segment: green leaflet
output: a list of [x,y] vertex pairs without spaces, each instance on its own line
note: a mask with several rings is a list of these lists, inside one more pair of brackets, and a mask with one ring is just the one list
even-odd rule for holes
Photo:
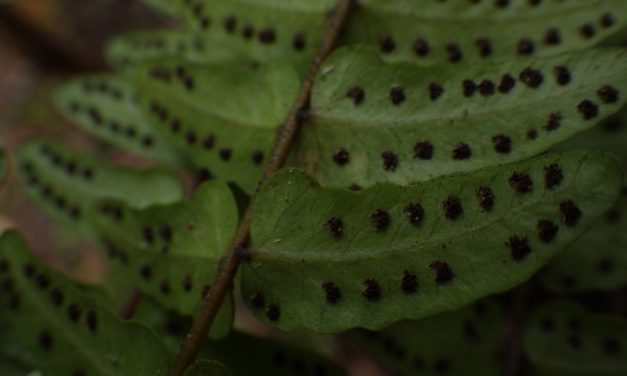
[[183,196],[183,183],[173,174],[159,169],[139,169],[114,165],[97,158],[73,151],[53,142],[44,140],[35,140],[22,145],[16,155],[17,172],[28,194],[44,211],[48,215],[60,223],[71,226],[72,231],[78,231],[84,234],[92,234],[87,213],[96,200],[105,198],[122,200],[135,207],[144,207],[153,204],[174,202]]
[[285,121],[299,88],[299,80],[296,73],[283,64],[256,66],[233,64],[218,64],[206,66],[197,66],[174,62],[165,62],[145,69],[141,76],[139,87],[140,101],[147,118],[164,137],[200,168],[206,168],[219,179],[235,183],[248,193],[253,192],[271,150],[277,127]]
[[616,205],[606,214],[604,219],[595,224],[588,232],[571,245],[548,266],[541,276],[541,280],[547,289],[557,293],[578,293],[597,290],[612,290],[627,285],[627,235],[625,231],[627,224],[627,195],[623,194]]
[[[503,63],[474,65],[461,69],[445,65],[423,66],[406,63],[383,63],[374,52],[361,48],[349,48],[337,52],[325,62],[313,92],[311,121],[304,126],[299,147],[299,164],[315,175],[323,185],[346,187],[353,185],[366,186],[385,181],[406,184],[456,172],[474,170],[485,166],[528,158],[546,150],[555,144],[595,125],[597,121],[619,110],[627,100],[627,51],[620,49],[600,49],[535,60],[516,60]],[[472,80],[473,84],[463,85],[464,80]],[[463,93],[468,90],[474,93],[468,97]]]
[[[141,210],[135,210],[114,202],[101,203],[99,214],[94,214],[95,225],[114,270],[110,278],[125,278],[143,292],[165,307],[173,309],[182,314],[191,315],[196,313],[205,294],[216,274],[218,263],[228,248],[235,233],[238,219],[237,208],[229,188],[223,182],[213,181],[199,186],[191,199],[164,206],[155,206]],[[221,338],[230,331],[233,318],[233,300],[229,295],[212,328],[211,338]]]
[[75,79],[63,85],[58,91],[55,98],[58,109],[66,116],[87,131],[96,137],[122,148],[155,160],[171,164],[181,164],[181,158],[171,148],[167,142],[154,131],[142,116],[137,107],[137,97],[134,87],[123,77],[101,74]]
[[153,62],[162,59],[180,57],[189,62],[200,63],[213,63],[231,61],[247,61],[246,55],[237,53],[229,48],[225,41],[208,39],[205,35],[192,31],[164,30],[156,30],[154,31],[142,31],[123,34],[115,38],[108,44],[106,54],[108,61],[119,69],[126,69],[136,67],[141,67],[141,63]]
[[208,360],[199,360],[193,364],[185,371],[184,376],[207,376],[209,375],[214,376],[232,376],[233,374],[226,366],[216,361]]
[[502,338],[505,322],[501,308],[494,301],[486,300],[475,303],[475,305],[456,312],[446,313],[414,322],[402,322],[378,332],[358,332],[355,336],[368,350],[398,372],[402,374],[441,375],[441,374],[464,375],[470,370],[476,375],[501,375],[500,365],[494,354]]
[[417,319],[445,311],[455,310],[483,296],[509,289],[528,278],[559,251],[585,231],[616,199],[623,177],[617,160],[602,153],[574,152],[547,155],[526,161],[490,167],[471,173],[448,176],[404,187],[385,183],[360,192],[320,187],[304,173],[292,170],[274,175],[255,199],[251,231],[252,239],[251,262],[243,266],[242,293],[257,316],[286,330],[309,329],[324,332],[334,332],[353,327],[376,329],[403,319]]
[[527,325],[524,344],[526,352],[533,364],[548,371],[552,375],[588,375],[592,376],[611,375],[624,375],[627,371],[627,359],[625,353],[627,346],[627,322],[624,318],[601,315],[590,313],[576,304],[569,302],[556,302],[546,304],[536,310]]
[[[309,65],[322,38],[324,32],[327,12],[335,4],[334,0],[315,1],[305,0],[203,0],[190,2],[178,2],[175,12],[184,19],[190,28],[201,33],[211,45],[215,43],[228,49],[235,55],[246,56],[251,60],[258,62],[280,61],[293,64],[302,74]],[[152,0],[151,3],[163,3],[165,0]]]
[[555,55],[568,51],[581,50],[614,41],[619,36],[623,36],[627,25],[627,2],[620,0],[545,0],[534,3],[530,1],[474,1],[458,0],[454,1],[378,0],[362,0],[358,9],[350,18],[344,34],[344,44],[360,43],[377,48],[386,60],[406,60],[423,63],[462,62],[485,60],[505,60],[518,56],[538,56]]
[[[587,291],[616,289],[627,284],[627,274],[623,272],[627,269],[627,241],[625,231],[627,211],[627,183],[623,188],[623,193],[616,204],[605,216],[604,220],[598,222],[585,234],[549,264],[540,277],[547,289],[557,293],[578,293]],[[627,159],[627,155],[625,147],[627,143],[627,130],[625,126],[627,111],[623,110],[616,116],[609,119],[597,127],[559,145],[559,149],[563,150],[581,147],[610,151],[621,156],[624,164]]]
[[[0,237],[0,262],[4,288],[0,293],[0,331],[0,351],[6,356],[41,369],[47,374],[72,375],[84,374],[93,375],[165,375],[169,366],[165,349],[149,329],[136,323],[122,323],[108,311],[78,292],[71,282],[36,259],[28,249],[22,238],[15,232],[7,232]],[[133,351],[128,351],[131,343]]]

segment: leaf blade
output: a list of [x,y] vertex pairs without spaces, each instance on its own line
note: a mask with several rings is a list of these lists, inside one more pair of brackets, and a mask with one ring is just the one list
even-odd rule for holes
[[[627,74],[622,71],[627,53],[621,49],[606,49],[587,51],[535,60],[514,60],[501,63],[476,65],[463,70],[442,66],[423,67],[406,63],[385,63],[372,51],[356,47],[337,52],[324,65],[313,92],[311,121],[304,127],[298,147],[298,164],[315,175],[322,184],[339,187],[348,187],[354,184],[364,187],[383,181],[406,184],[460,171],[470,171],[489,165],[525,159],[544,151],[561,141],[595,125],[597,121],[619,110],[627,99],[621,93],[608,104],[600,100],[598,90],[610,85],[620,93],[627,92]],[[515,80],[514,87],[506,94],[497,91],[503,76],[508,74]],[[482,96],[478,87],[485,80],[490,80],[493,95]],[[470,78],[475,88],[471,97],[465,97],[462,82]],[[433,82],[443,89],[441,96],[431,101],[429,87]],[[358,104],[350,92],[356,89],[362,89],[363,99]],[[395,106],[393,94],[396,89],[402,89],[402,101]],[[569,85],[563,86],[555,81],[568,71]],[[526,85],[520,77],[530,80],[533,87]],[[567,71],[554,70],[563,66]]]
[[[309,328],[324,332],[333,332],[356,326],[376,329],[402,319],[415,319],[458,308],[482,296],[508,289],[527,279],[554,255],[587,228],[616,198],[622,179],[618,162],[605,154],[578,152],[549,155],[527,161],[482,169],[471,174],[453,175],[406,187],[382,184],[361,192],[319,187],[303,173],[290,171],[272,178],[256,199],[252,228],[253,249],[250,263],[244,265],[242,293],[257,316],[286,330]],[[564,177],[558,186],[544,187],[545,167],[558,165]],[[523,192],[509,180],[518,174],[527,175],[535,183],[531,192]],[[417,225],[412,223],[405,208],[416,201],[423,207],[422,219]],[[480,187],[490,187],[494,197],[493,208],[485,210],[483,197],[474,192]],[[539,224],[541,219],[559,227],[559,236],[543,237],[553,231]],[[328,220],[334,217],[342,220],[342,232],[337,236]],[[324,286],[330,281],[341,290],[339,304],[333,302],[334,289]],[[372,215],[380,210],[389,215],[385,228],[379,228],[381,215]],[[264,305],[255,304],[255,293],[265,294]],[[451,197],[459,199],[460,207],[451,201]],[[297,306],[290,298],[298,295]],[[601,187],[596,181],[606,181]],[[568,201],[574,202],[578,212]]]
[[[164,347],[147,328],[135,323],[122,323],[110,313],[79,293],[71,282],[33,257],[22,238],[15,232],[7,232],[0,237],[1,251],[6,279],[12,281],[12,288],[3,291],[3,308],[0,312],[3,330],[2,349],[11,355],[37,367],[56,372],[68,374],[80,371],[103,375],[166,374],[168,367]],[[136,347],[132,352],[126,351],[125,346],[132,341]]]
[[133,84],[126,78],[121,76],[100,74],[82,77],[70,81],[59,88],[54,98],[58,110],[69,119],[89,133],[111,144],[149,158],[173,165],[185,163],[152,128],[143,118],[136,104],[136,93]]
[[623,318],[607,315],[596,314],[589,312],[573,302],[565,301],[558,301],[542,305],[535,311],[527,324],[524,342],[524,347],[532,362],[543,369],[549,370],[551,374],[604,375],[623,375],[627,367],[624,356],[621,356],[627,325]]

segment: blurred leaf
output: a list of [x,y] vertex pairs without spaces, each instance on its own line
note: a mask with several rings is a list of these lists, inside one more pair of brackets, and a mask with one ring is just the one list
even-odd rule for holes
[[46,214],[59,223],[66,226],[74,232],[79,232],[84,235],[92,235],[91,223],[87,213],[96,200],[105,198],[122,200],[134,207],[145,207],[152,204],[161,204],[173,202],[181,198],[183,194],[182,182],[173,174],[159,169],[141,169],[114,165],[95,157],[76,152],[48,140],[34,140],[21,146],[16,155],[17,173],[28,194],[41,208]]
[[203,63],[217,63],[231,61],[242,63],[249,60],[245,54],[231,50],[225,41],[215,40],[210,40],[201,34],[193,31],[165,30],[155,30],[153,31],[143,31],[121,34],[110,42],[106,51],[108,61],[118,69],[125,70],[132,68],[141,68],[143,63],[158,62],[164,59],[173,58],[183,58],[186,62]]
[[616,205],[606,214],[604,219],[595,224],[588,232],[571,245],[548,266],[541,276],[542,281],[546,288],[556,293],[564,294],[603,290],[613,290],[627,285],[627,235],[625,231],[627,224],[627,195],[623,194]]
[[[136,323],[122,323],[110,313],[79,293],[71,282],[39,261],[33,256],[20,236],[15,232],[7,232],[0,237],[0,261],[4,287],[1,292],[0,327],[0,351],[7,356],[54,374],[65,375],[164,375],[169,367],[165,349],[150,330]],[[133,350],[128,352],[128,346],[132,342]]]
[[[604,220],[598,222],[585,234],[570,246],[550,263],[542,274],[541,279],[546,288],[556,293],[564,294],[603,290],[612,290],[627,285],[627,250],[627,235],[625,231],[627,223],[627,183],[623,187],[623,193],[614,207],[606,213]],[[627,118],[627,111],[623,110],[618,115],[611,118],[597,127],[561,144],[557,149],[565,150],[581,147],[609,151],[622,157],[623,163],[627,162],[627,128],[624,123]]]
[[299,88],[299,80],[295,72],[285,65],[256,66],[233,64],[215,64],[204,66],[196,66],[175,62],[165,62],[149,67],[143,72],[139,90],[141,105],[152,124],[167,140],[200,168],[206,168],[219,179],[235,183],[248,193],[253,192],[270,153],[277,127],[284,122]]
[[627,358],[625,354],[627,346],[627,322],[624,318],[608,316],[590,313],[574,303],[568,302],[553,302],[544,305],[537,309],[529,321],[526,329],[525,340],[525,349],[532,363],[536,366],[547,371],[552,375],[625,375],[627,371]]
[[[153,206],[146,209],[133,209],[116,202],[105,202],[100,205],[98,213],[93,213],[95,225],[114,270],[110,278],[124,278],[145,294],[155,299],[159,304],[185,315],[194,315],[198,310],[203,297],[216,275],[219,262],[226,252],[235,233],[238,221],[237,208],[230,190],[224,183],[213,181],[199,186],[191,199],[164,206]],[[233,318],[233,300],[229,295],[212,328],[211,337],[218,338],[225,336],[230,330]]]
[[19,363],[19,362],[12,359],[7,358],[0,353],[0,373],[4,376],[23,376],[29,373],[29,367]]
[[264,321],[272,323],[284,330],[311,329],[322,332],[335,332],[354,327],[377,329],[403,319],[416,319],[460,308],[481,297],[509,289],[526,280],[559,251],[583,233],[616,200],[623,178],[618,161],[604,154],[577,151],[561,154],[552,154],[521,162],[490,167],[467,174],[452,175],[404,187],[388,184],[379,184],[362,192],[320,187],[304,173],[292,170],[279,173],[269,180],[255,200],[251,232],[252,238],[251,261],[243,266],[242,292],[253,312]]
[[152,129],[142,116],[137,106],[137,95],[131,81],[123,77],[101,74],[74,79],[60,87],[55,97],[57,107],[63,114],[92,135],[121,148],[152,159],[170,164],[182,164],[181,157],[174,152],[168,142]]
[[403,374],[438,375],[445,374],[462,375],[471,370],[473,374],[485,376],[492,375],[501,375],[500,365],[495,355],[502,339],[505,322],[503,312],[494,301],[486,300],[476,303],[472,306],[456,312],[446,313],[418,321],[398,323],[379,332],[358,331],[355,336],[368,350],[395,370]]
[[[597,121],[619,110],[627,100],[627,68],[627,49],[601,49],[562,55],[550,58],[468,66],[463,69],[445,65],[423,66],[405,63],[385,64],[374,52],[360,48],[348,48],[335,53],[323,66],[313,93],[311,121],[303,128],[299,150],[299,162],[325,186],[348,187],[352,185],[367,186],[384,181],[406,184],[456,172],[474,170],[485,166],[529,158],[578,133],[596,125]],[[506,94],[499,90],[508,74],[513,86]],[[472,80],[472,96],[465,96],[464,80]],[[567,78],[570,84],[561,86],[556,80]],[[556,77],[555,67],[564,67]]]

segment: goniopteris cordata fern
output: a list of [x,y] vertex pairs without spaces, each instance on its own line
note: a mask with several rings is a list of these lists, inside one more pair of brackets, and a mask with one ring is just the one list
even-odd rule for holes
[[[63,276],[42,263],[33,255],[19,234],[12,230],[0,235],[0,274],[4,285],[0,292],[0,352],[6,357],[13,359],[30,368],[45,371],[54,370],[54,374],[79,375],[165,375],[169,366],[165,349],[148,327],[135,323],[123,323],[111,313],[78,292],[74,285]],[[127,347],[133,345],[132,351]]]
[[[238,219],[237,208],[231,192],[225,183],[214,181],[201,184],[190,199],[167,205],[156,205],[146,209],[133,209],[119,202],[100,202],[97,209],[92,213],[95,230],[101,240],[111,264],[115,268],[110,278],[125,278],[140,290],[163,306],[177,311],[182,314],[191,315],[196,312],[215,277],[220,259],[224,256],[236,229]],[[228,334],[233,320],[233,300],[228,296],[212,328],[211,337],[218,338]]]
[[469,171],[489,165],[524,159],[542,152],[565,139],[594,126],[601,119],[619,110],[627,100],[623,93],[627,91],[627,53],[621,49],[599,49],[534,60],[514,60],[502,63],[468,66],[464,69],[443,65],[422,66],[404,63],[384,63],[374,52],[361,48],[349,48],[337,52],[324,63],[313,92],[310,121],[304,127],[298,147],[299,163],[316,176],[323,185],[346,187],[368,186],[374,183],[386,181],[405,184],[461,171]]
[[622,173],[617,159],[601,153],[576,151],[562,154],[550,154],[527,161],[491,167],[471,173],[453,175],[403,187],[385,183],[360,192],[322,187],[304,173],[294,170],[285,171],[270,179],[255,200],[251,232],[252,246],[249,263],[243,265],[242,292],[250,307],[260,318],[285,330],[308,328],[323,332],[334,332],[357,326],[376,329],[402,319],[415,319],[459,308],[483,296],[508,289],[527,279],[560,250],[580,235],[614,203],[622,183]]
[[575,303],[567,301],[559,301],[546,304],[537,309],[527,323],[524,341],[524,348],[531,361],[539,370],[541,375],[584,375],[588,376],[613,375],[624,375],[627,371],[627,358],[625,354],[627,346],[627,322],[623,317],[591,313]]

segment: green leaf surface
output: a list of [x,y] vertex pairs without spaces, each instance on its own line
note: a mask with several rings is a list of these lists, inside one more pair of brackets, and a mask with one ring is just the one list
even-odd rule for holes
[[[348,187],[353,185],[366,186],[385,181],[406,184],[456,172],[474,170],[485,166],[528,158],[546,150],[567,138],[592,127],[601,119],[619,110],[627,100],[627,51],[620,49],[600,49],[535,60],[516,60],[503,63],[474,65],[461,69],[445,65],[423,66],[406,63],[383,63],[373,51],[361,48],[349,48],[337,52],[324,63],[313,92],[311,119],[303,128],[299,150],[299,162],[325,186]],[[567,85],[557,84],[554,67],[564,66],[570,77]],[[509,73],[516,82],[507,94],[500,93],[501,77]],[[471,80],[481,87],[470,97],[464,96],[463,80]],[[430,99],[430,87],[432,83],[442,88],[441,96],[434,100]],[[528,80],[540,86],[533,88],[524,83],[519,76],[526,71]],[[606,87],[604,94],[617,89],[616,95],[599,95],[598,90]],[[492,83],[493,95],[482,95]],[[362,90],[363,98],[359,101],[355,90]]]
[[84,234],[91,234],[91,221],[87,213],[98,199],[115,199],[122,200],[134,207],[145,207],[152,204],[175,202],[183,196],[183,185],[176,175],[160,169],[141,169],[114,165],[95,157],[77,152],[51,141],[41,139],[31,141],[21,146],[16,155],[17,173],[27,193],[41,208],[49,216],[59,223]]
[[207,168],[216,178],[237,184],[247,193],[253,192],[270,153],[277,127],[284,122],[299,88],[299,80],[295,72],[283,64],[256,66],[233,64],[218,64],[206,66],[198,66],[173,62],[165,62],[145,69],[141,76],[139,90],[141,103],[147,117],[157,130],[174,146],[200,168]]
[[323,332],[339,331],[354,327],[376,329],[403,319],[416,319],[459,308],[483,296],[509,289],[526,280],[560,250],[583,233],[595,220],[611,206],[618,195],[623,177],[618,161],[605,154],[576,151],[562,154],[551,154],[526,161],[486,168],[472,173],[448,176],[404,187],[388,184],[380,184],[361,192],[321,187],[301,171],[289,170],[272,177],[255,200],[251,231],[252,239],[251,262],[243,266],[242,293],[257,316],[286,330],[307,328]]
[[551,291],[564,294],[616,289],[627,285],[627,235],[624,231],[627,227],[627,195],[623,194],[613,208],[585,234],[571,245],[550,264],[541,275],[541,279],[545,287]]
[[[549,264],[541,276],[541,280],[546,288],[553,292],[563,294],[615,289],[627,285],[627,274],[623,272],[627,269],[627,238],[625,232],[627,221],[627,184],[624,184],[622,196],[618,200],[614,207],[607,212],[604,219],[595,224],[591,229]],[[624,165],[627,161],[627,129],[625,121],[627,117],[627,111],[624,110],[593,129],[561,144],[557,149],[565,150],[580,147],[609,151],[620,156]]]
[[[22,238],[15,232],[6,232],[0,238],[0,262],[4,288],[1,292],[0,327],[0,348],[4,355],[43,370],[46,374],[63,375],[165,375],[168,369],[168,360],[164,347],[149,329],[136,323],[122,323],[108,311],[80,293],[70,281],[41,262],[30,252]],[[132,343],[132,352],[128,349]]]
[[484,300],[462,310],[443,314],[417,321],[408,321],[396,324],[379,332],[358,331],[354,337],[370,352],[400,374],[440,375],[444,374],[463,375],[470,370],[477,375],[501,375],[500,365],[494,354],[502,338],[505,323],[502,310],[494,301]]
[[350,18],[344,34],[343,44],[360,43],[377,48],[386,60],[405,60],[422,63],[457,63],[487,60],[506,60],[519,56],[538,56],[555,55],[569,51],[581,50],[600,45],[611,43],[627,29],[627,3],[622,0],[585,0],[503,1],[468,1],[464,0],[446,1],[414,0],[362,0],[358,9]]
[[540,307],[534,313],[527,325],[524,342],[525,350],[531,361],[535,365],[549,371],[553,375],[624,375],[627,371],[627,358],[625,354],[627,347],[627,322],[624,318],[594,314],[571,302],[553,302]]
[[152,159],[170,164],[183,164],[181,157],[174,152],[166,140],[159,136],[142,116],[137,105],[137,96],[133,84],[126,78],[109,74],[99,74],[73,79],[59,88],[55,96],[55,100],[58,110],[80,127],[94,136],[121,148]]
[[[228,248],[235,233],[238,220],[237,208],[230,190],[224,183],[213,181],[199,186],[192,198],[169,205],[155,206],[145,209],[132,209],[115,202],[105,202],[101,204],[99,213],[95,215],[95,225],[113,268],[112,278],[125,278],[145,294],[164,306],[185,315],[194,315],[198,310],[203,297],[216,275],[218,264]],[[229,295],[213,326],[211,334],[213,338],[223,337],[229,332],[233,319],[233,299]]]
[[[174,10],[186,23],[190,29],[195,30],[203,35],[209,47],[220,46],[239,56],[246,56],[250,60],[261,63],[273,61],[279,61],[293,64],[303,74],[312,60],[324,33],[327,12],[334,6],[335,0],[314,1],[306,0],[201,0],[192,2],[178,2],[173,7],[169,4],[166,6],[179,9]],[[164,0],[151,0],[152,3],[164,3]]]
[[107,46],[106,55],[109,62],[118,69],[125,70],[136,67],[141,68],[142,64],[170,58],[180,58],[188,62],[199,63],[215,63],[231,61],[247,61],[248,57],[244,54],[232,50],[225,41],[209,39],[205,36],[197,32],[182,30],[155,30],[153,31],[142,31],[123,34],[113,39]]

